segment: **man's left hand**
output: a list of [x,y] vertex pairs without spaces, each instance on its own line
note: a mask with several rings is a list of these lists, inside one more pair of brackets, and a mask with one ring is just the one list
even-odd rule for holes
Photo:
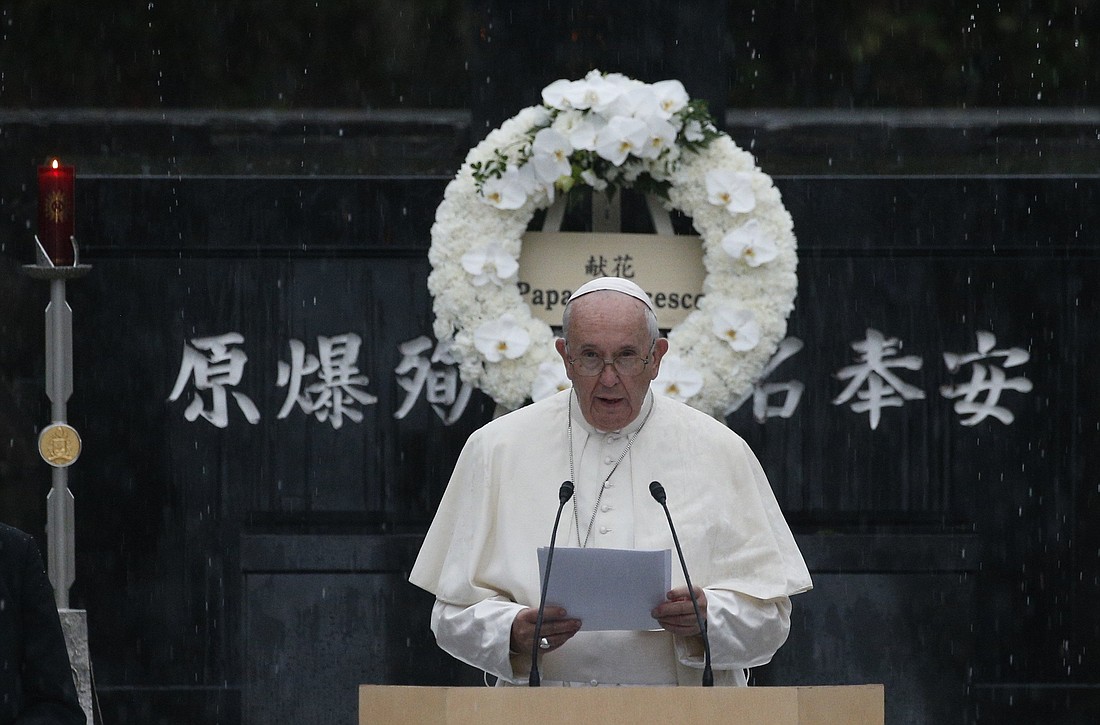
[[[676,635],[685,636],[699,635],[700,631],[690,596],[687,587],[680,587],[667,593],[666,601],[653,610],[652,615],[658,622],[662,628]],[[705,623],[707,614],[707,601],[703,590],[696,586],[694,590],[698,603],[701,618]]]

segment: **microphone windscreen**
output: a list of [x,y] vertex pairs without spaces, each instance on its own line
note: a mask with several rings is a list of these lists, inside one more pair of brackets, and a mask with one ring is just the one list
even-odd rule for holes
[[559,500],[560,504],[565,504],[572,496],[574,492],[574,484],[570,481],[564,481],[559,490]]
[[649,487],[650,493],[655,500],[662,505],[666,503],[666,495],[663,486],[657,481],[652,481]]

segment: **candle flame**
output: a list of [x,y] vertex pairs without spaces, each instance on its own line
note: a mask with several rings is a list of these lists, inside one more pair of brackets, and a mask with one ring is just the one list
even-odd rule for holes
[[55,158],[51,160],[51,168],[56,169],[58,169],[60,164],[58,159],[56,158]]

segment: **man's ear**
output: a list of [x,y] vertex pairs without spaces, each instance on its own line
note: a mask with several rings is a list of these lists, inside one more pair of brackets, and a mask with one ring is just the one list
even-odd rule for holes
[[572,366],[569,362],[564,338],[557,338],[555,341],[555,347],[563,362],[567,376],[571,380],[573,379],[572,374]]
[[661,360],[670,347],[667,339],[662,337],[657,340],[654,348],[650,379],[655,379],[659,373],[659,368]]

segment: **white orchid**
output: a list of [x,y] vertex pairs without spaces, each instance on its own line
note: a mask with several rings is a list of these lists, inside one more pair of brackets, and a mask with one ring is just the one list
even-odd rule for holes
[[[678,135],[683,131],[694,153],[717,135],[704,106],[692,106],[682,83],[674,80],[648,84],[617,73],[606,74],[594,69],[579,80],[556,80],[542,90],[543,105],[523,111],[524,120],[530,120],[525,141],[507,149],[501,144],[493,157],[478,159],[473,165],[475,183],[490,205],[506,211],[553,201],[556,191],[567,191],[575,185],[569,177],[580,176],[591,188],[630,187],[643,177],[664,183],[681,163],[682,155]],[[508,171],[530,172],[530,179],[512,177]],[[524,181],[525,198],[518,193],[516,181]]]
[[561,360],[540,363],[534,380],[532,384],[531,397],[532,401],[537,401],[546,398],[563,390],[569,389],[572,385]]
[[575,111],[560,113],[550,127],[565,136],[574,150],[594,150],[596,136],[599,130],[606,125],[606,120],[601,116],[589,114],[585,115]]
[[578,123],[568,137],[574,148],[580,150],[595,151],[597,135],[607,124],[606,120],[598,116],[590,116],[585,118],[579,123]]
[[549,127],[557,131],[568,139],[573,143],[573,141],[571,137],[578,126],[589,119],[589,114],[574,110],[557,112],[551,122]]
[[666,120],[689,104],[690,98],[681,82],[677,80],[666,80],[654,83],[650,86],[657,102],[658,114]]
[[572,169],[569,158],[573,151],[573,147],[567,138],[559,132],[551,128],[544,128],[536,133],[532,147],[531,165],[537,178],[544,183],[552,184],[560,178],[571,175]]
[[640,84],[625,90],[617,99],[612,109],[608,109],[612,114],[633,117],[644,121],[653,116],[657,116],[659,112],[659,102],[650,85]]
[[743,261],[751,267],[758,267],[775,259],[780,252],[774,240],[769,237],[757,219],[751,219],[743,225],[728,232],[721,241],[722,248],[732,257]]
[[675,144],[676,136],[676,129],[668,122],[656,117],[650,117],[647,121],[647,139],[640,149],[636,152],[637,156],[647,159],[655,159]]
[[613,72],[603,73],[597,69],[593,69],[584,77],[587,79],[602,78],[607,82],[625,89],[638,85],[644,85],[642,82],[631,78],[621,73]]
[[633,118],[621,116],[615,116],[609,120],[608,124],[597,133],[595,150],[598,155],[619,167],[631,153],[635,153],[646,143],[648,136],[648,128],[645,122]]
[[527,350],[530,344],[530,335],[526,329],[519,325],[511,313],[506,313],[499,318],[486,322],[477,327],[474,333],[474,346],[484,356],[486,360],[493,363],[500,362],[503,358],[515,359],[523,355]]
[[517,169],[511,167],[499,177],[493,177],[486,180],[481,189],[481,197],[483,201],[498,209],[505,210],[513,210],[521,208],[527,200],[527,182]]
[[660,371],[654,382],[656,391],[674,399],[684,402],[696,394],[702,389],[704,382],[702,374],[677,355],[666,355],[661,362]]
[[542,95],[543,101],[547,106],[561,110],[583,110],[590,109],[599,113],[606,111],[618,98],[623,93],[624,85],[616,80],[596,72],[588,74],[583,80],[570,81],[562,79],[552,83],[544,89]]
[[629,80],[622,77],[597,75],[596,77],[585,81],[589,84],[585,96],[591,110],[603,114],[608,114],[618,100],[630,87]]
[[586,107],[599,114],[611,115],[611,110],[621,96],[636,85],[644,85],[621,74],[615,73],[604,74],[597,70],[593,70],[586,75],[582,83],[582,90]]
[[572,106],[566,97],[576,81],[565,79],[559,79],[546,86],[542,91],[541,96],[544,104],[549,107],[560,110],[570,110]]
[[730,213],[746,213],[755,209],[756,201],[752,186],[752,179],[750,174],[742,172],[737,172],[726,169],[715,169],[707,172],[705,179],[708,201],[712,204],[725,207]]
[[461,263],[464,270],[471,275],[470,283],[477,287],[481,287],[491,282],[498,286],[503,286],[504,282],[509,280],[518,272],[518,261],[511,255],[506,252],[500,242],[494,241],[474,249],[462,256]]
[[727,342],[734,351],[741,352],[751,350],[759,344],[761,337],[761,329],[754,313],[750,310],[738,308],[728,304],[719,307],[712,312],[712,323],[714,334],[721,339]]

